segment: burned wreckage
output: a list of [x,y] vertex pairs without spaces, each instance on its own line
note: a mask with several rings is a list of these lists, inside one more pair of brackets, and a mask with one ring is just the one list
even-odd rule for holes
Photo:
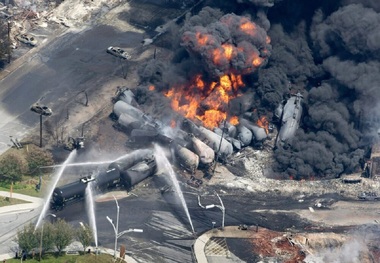
[[241,148],[258,142],[262,143],[267,137],[267,133],[266,129],[243,117],[239,119],[239,125],[235,126],[227,122],[222,123],[220,126],[211,130],[195,123],[187,118],[183,118],[179,124],[168,132],[168,127],[164,127],[161,121],[157,120],[146,114],[136,106],[133,106],[135,100],[133,92],[127,88],[120,98],[114,105],[112,116],[116,121],[114,127],[129,134],[132,140],[137,141],[149,142],[153,141],[171,146],[181,166],[193,174],[198,167],[210,167],[218,157],[219,160],[224,160],[236,150],[240,150]]
[[276,147],[283,146],[293,138],[296,132],[299,127],[302,114],[302,103],[303,97],[301,93],[297,91],[297,94],[292,95],[287,101],[285,105],[280,104],[276,112],[277,118],[281,119],[280,120],[280,129],[277,136],[276,141]]
[[[136,101],[134,93],[130,89],[120,90],[112,110],[111,117],[115,120],[114,127],[128,134],[132,142],[141,143],[149,143],[154,142],[169,146],[179,166],[187,170],[190,174],[187,184],[193,187],[198,187],[202,185],[202,179],[195,177],[196,169],[204,170],[204,177],[211,177],[212,169],[216,161],[224,162],[235,152],[247,146],[261,145],[268,137],[268,123],[264,126],[253,122],[245,115],[239,118],[237,126],[225,121],[216,128],[212,130],[196,124],[191,120],[183,118],[180,127],[173,128],[168,132],[163,123],[142,111]],[[106,170],[99,173],[95,176],[89,176],[63,186],[55,188],[51,200],[51,209],[59,210],[70,203],[81,200],[85,197],[85,191],[88,184],[93,182],[95,189],[99,191],[105,191],[120,186],[129,189],[156,172],[156,164],[152,149],[144,149],[135,151],[109,164]],[[283,108],[281,116],[281,128],[275,143],[281,145],[291,139],[299,126],[302,110],[302,95],[299,93],[292,95]]]
[[[176,120],[177,126],[173,128],[167,127],[159,120],[152,117],[140,110],[134,94],[129,88],[120,91],[118,98],[115,102],[111,116],[115,121],[114,127],[129,134],[132,141],[154,142],[170,145],[180,166],[181,166],[193,175],[197,169],[203,169],[206,177],[208,172],[208,168],[212,167],[215,161],[224,161],[236,151],[238,151],[247,146],[262,146],[264,141],[268,139],[269,127],[269,123],[265,118],[261,118],[258,122],[253,122],[246,113],[239,117],[235,125],[230,122],[224,121],[217,127],[212,130],[197,124],[188,118],[182,118],[180,121]],[[281,114],[282,126],[277,141],[283,143],[291,139],[294,135],[299,125],[302,113],[302,95],[298,93],[290,97],[285,105]]]

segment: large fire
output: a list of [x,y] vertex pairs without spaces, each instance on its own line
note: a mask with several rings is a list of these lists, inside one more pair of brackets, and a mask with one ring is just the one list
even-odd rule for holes
[[175,86],[165,93],[165,96],[171,98],[171,105],[174,110],[181,113],[183,116],[192,120],[200,120],[206,128],[212,128],[217,127],[222,121],[226,120],[235,126],[238,122],[238,118],[235,116],[228,116],[228,107],[229,101],[237,96],[239,88],[245,86],[240,76],[236,76],[232,74],[220,77],[219,81],[206,84],[202,79],[200,75],[196,76],[193,81],[188,84],[180,86]]
[[[215,78],[215,82],[207,83],[203,80],[201,75],[197,75],[188,83],[181,85],[174,85],[167,91],[165,95],[172,100],[171,105],[174,110],[180,112],[183,116],[192,120],[200,120],[204,126],[211,129],[219,126],[219,124],[225,120],[234,125],[238,124],[238,118],[234,116],[229,116],[229,102],[239,94],[238,89],[245,86],[242,80],[242,74],[248,74],[253,72],[265,62],[269,54],[270,44],[270,38],[266,35],[266,31],[246,17],[237,16],[233,14],[229,14],[222,17],[214,26],[210,25],[208,27],[196,26],[183,34],[182,43],[190,53],[201,57],[211,76]],[[220,34],[214,29],[219,27],[224,34]]]
[[256,123],[259,127],[264,128],[264,129],[267,135],[269,131],[269,122],[266,117],[267,116],[263,116],[261,117],[260,117]]

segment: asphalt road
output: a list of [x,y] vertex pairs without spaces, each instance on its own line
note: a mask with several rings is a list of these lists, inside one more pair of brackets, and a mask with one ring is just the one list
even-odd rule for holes
[[105,52],[108,46],[140,47],[143,36],[135,32],[123,32],[106,25],[99,25],[86,30],[59,32],[60,34],[49,32],[45,29],[41,32],[34,32],[41,41],[40,46],[30,49],[22,46],[16,55],[24,55],[18,59],[19,66],[4,78],[0,80],[0,152],[4,152],[10,144],[10,136],[14,136],[20,140],[29,132],[39,124],[39,116],[29,110],[33,103],[38,102],[52,108],[54,116],[65,115],[69,109],[65,108],[68,102],[75,100],[85,90],[90,93],[111,78],[123,76],[126,72],[125,62]]
[[[144,228],[144,233],[129,233],[119,238],[119,244],[125,244],[128,252],[133,253],[133,257],[140,262],[192,262],[191,246],[197,236],[213,227],[213,221],[216,228],[222,225],[222,212],[216,208],[206,210],[199,207],[197,197],[199,193],[202,197],[202,204],[220,204],[213,191],[218,190],[226,208],[225,225],[238,225],[243,223],[249,225],[258,225],[281,231],[294,226],[300,229],[307,228],[310,224],[291,213],[291,209],[308,209],[312,200],[306,200],[301,203],[294,199],[286,199],[277,195],[247,194],[242,190],[221,189],[208,186],[200,189],[193,189],[182,183],[182,187],[195,232],[193,233],[190,223],[175,193],[170,191],[161,193],[160,188],[168,183],[159,176],[154,176],[136,187],[128,197],[119,200],[120,210],[119,231],[131,228]],[[85,30],[61,32],[58,37],[45,29],[38,32],[42,39],[46,39],[46,43],[27,53],[23,63],[5,78],[0,81],[0,153],[8,148],[10,134],[20,139],[38,125],[39,117],[29,110],[30,105],[37,101],[52,108],[55,115],[66,114],[67,109],[65,105],[76,97],[83,90],[91,92],[111,78],[125,74],[125,69],[118,59],[106,53],[106,48],[111,45],[134,48],[140,48],[143,35],[135,32],[121,31],[107,25],[99,25]],[[107,221],[106,215],[116,220],[116,205],[113,199],[109,201],[96,203],[96,214],[98,246],[114,248],[114,233],[111,224]],[[79,222],[89,222],[84,202],[80,202],[67,207],[62,211],[56,213],[58,217],[63,218],[74,226],[79,226]],[[25,221],[21,213],[1,218],[2,227],[11,224],[22,225]],[[261,209],[286,210],[290,213],[274,213],[256,212]],[[29,217],[34,218],[36,211],[29,211]]]
[[[162,187],[172,185],[170,181],[166,180],[164,175],[154,175],[141,183],[129,193],[128,197],[117,199],[120,208],[119,227],[119,232],[132,228],[144,229],[144,233],[127,233],[118,239],[118,245],[125,245],[128,253],[139,262],[192,262],[192,245],[197,237],[214,226],[220,228],[222,224],[222,212],[219,208],[203,209],[198,204],[198,195],[200,195],[202,205],[221,205],[214,191],[219,193],[226,209],[225,218],[225,226],[244,224],[251,226],[257,225],[281,231],[290,228],[304,229],[312,225],[291,212],[292,209],[307,209],[313,199],[307,200],[302,204],[295,199],[284,199],[277,196],[248,194],[242,191],[223,189],[207,186],[196,189],[185,184],[181,176],[178,176],[182,191],[184,195],[194,229],[194,234],[189,220],[177,195],[170,187],[168,191],[162,192]],[[108,201],[95,202],[95,213],[97,229],[98,245],[102,247],[113,248],[115,235],[111,224],[106,220],[107,215],[116,222],[116,203],[111,197]],[[68,206],[63,210],[55,213],[60,217],[71,223],[74,227],[78,227],[80,221],[89,224],[90,220],[86,211],[86,203],[82,201]],[[285,206],[288,212],[274,213],[258,212],[267,209],[282,210]],[[239,256],[249,256],[248,250]]]

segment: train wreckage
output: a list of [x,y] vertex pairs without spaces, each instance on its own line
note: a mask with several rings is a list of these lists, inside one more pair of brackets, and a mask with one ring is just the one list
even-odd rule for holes
[[[190,178],[186,182],[193,187],[198,187],[202,185],[202,180],[194,176],[197,169],[202,169],[207,177],[216,161],[226,161],[230,155],[244,147],[261,145],[268,137],[268,130],[251,121],[246,115],[241,116],[237,125],[224,122],[218,127],[211,130],[199,125],[188,119],[183,118],[180,126],[168,133],[161,122],[145,113],[140,108],[131,89],[120,90],[115,100],[111,117],[115,120],[114,127],[129,134],[133,141],[155,142],[168,145],[174,154],[178,164],[190,173]],[[151,150],[146,149],[133,152],[124,157],[109,164],[107,170],[99,173],[95,176],[84,177],[79,180],[57,188],[54,190],[51,202],[51,209],[59,210],[69,203],[83,199],[85,195],[87,184],[94,182],[95,188],[101,192],[119,186],[123,186],[128,189],[134,186],[146,178],[154,174],[156,170],[156,163]],[[281,117],[281,128],[276,141],[277,146],[286,142],[293,137],[299,125],[302,112],[302,95],[298,93],[290,97],[282,110]]]
[[299,92],[296,94],[291,96],[284,106],[280,105],[279,109],[277,114],[280,115],[281,125],[276,141],[276,147],[283,146],[293,138],[296,132],[299,127],[302,114],[302,104],[303,96]]
[[[168,132],[166,127],[160,121],[153,118],[139,109],[134,93],[130,89],[120,90],[118,98],[115,102],[111,116],[115,119],[114,127],[127,133],[131,136],[132,140],[143,141],[155,141],[171,145],[181,166],[193,173],[199,166],[204,167],[210,166],[217,159],[223,161],[227,159],[234,151],[238,151],[247,146],[261,147],[264,141],[268,139],[269,128],[260,126],[251,120],[247,114],[243,114],[239,117],[237,125],[233,125],[227,122],[223,122],[219,126],[211,130],[195,123],[187,118],[182,119],[177,127]],[[291,140],[294,136],[296,131],[299,127],[302,113],[302,102],[303,96],[299,93],[291,96],[281,110],[281,127],[276,140],[276,145],[279,146]]]

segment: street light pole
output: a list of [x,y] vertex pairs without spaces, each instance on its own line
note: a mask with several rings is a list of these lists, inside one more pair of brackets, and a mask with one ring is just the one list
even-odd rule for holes
[[125,230],[119,233],[118,232],[119,216],[120,208],[118,204],[117,200],[114,195],[113,197],[115,200],[117,207],[117,212],[116,227],[113,222],[113,221],[110,217],[106,216],[107,220],[110,222],[113,227],[115,235],[114,255],[114,260],[116,260],[116,256],[117,242],[118,238],[127,233],[132,232],[143,232],[143,230],[141,229],[131,229]]
[[42,148],[42,114],[40,114],[40,148]]
[[117,212],[116,227],[113,223],[113,220],[107,216],[107,220],[111,223],[114,229],[115,235],[114,253],[114,259],[116,259],[117,240],[118,238],[118,231],[119,215],[120,207],[119,207],[117,199],[116,199],[114,195],[113,197],[116,203],[117,208]]
[[219,195],[216,193],[217,196],[221,204],[222,205],[216,205],[214,204],[203,206],[200,201],[200,197],[198,194],[198,205],[203,208],[206,209],[211,209],[216,207],[220,209],[222,212],[222,230],[224,229],[225,221],[225,208],[223,203]]
[[225,219],[225,208],[223,203],[219,195],[218,194],[217,192],[216,194],[221,204],[222,205],[217,207],[222,211],[222,229],[224,229]]
[[40,262],[42,258],[42,248],[43,236],[44,220],[46,217],[50,215],[51,216],[55,218],[57,216],[54,214],[47,214],[44,218],[43,216],[41,229],[40,244],[39,259]]
[[8,26],[8,34],[7,32],[8,38],[8,63],[10,63],[11,59],[11,41],[10,37],[11,29],[11,22],[8,18],[7,22]]

